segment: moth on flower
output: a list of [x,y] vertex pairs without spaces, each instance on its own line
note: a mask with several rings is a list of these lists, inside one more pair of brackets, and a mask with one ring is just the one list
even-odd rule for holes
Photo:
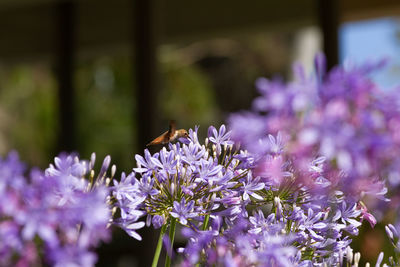
[[177,140],[180,138],[188,138],[189,136],[188,132],[184,129],[182,129],[176,130],[176,124],[175,120],[171,120],[169,124],[169,130],[164,133],[158,137],[156,138],[148,144],[146,146],[158,145],[161,144],[163,145]]

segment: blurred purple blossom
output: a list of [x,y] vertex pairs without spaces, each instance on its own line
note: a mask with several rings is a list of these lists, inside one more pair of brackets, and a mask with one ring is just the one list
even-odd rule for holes
[[[345,68],[336,66],[330,73],[325,73],[324,56],[319,54],[316,58],[316,75],[307,78],[301,68],[297,66],[295,81],[287,84],[280,81],[270,81],[264,78],[257,80],[256,85],[261,95],[254,102],[254,111],[231,115],[230,124],[233,131],[232,136],[234,140],[239,142],[251,152],[259,154],[264,152],[257,142],[266,138],[268,133],[275,134],[279,132],[287,141],[288,151],[299,158],[313,157],[317,153],[326,158],[329,163],[336,162],[331,165],[345,171],[350,178],[347,182],[353,184],[350,188],[357,188],[358,184],[370,179],[378,178],[400,177],[400,164],[396,164],[400,146],[396,128],[400,121],[399,94],[395,92],[384,92],[368,78],[367,73],[382,67],[380,62],[366,66]],[[396,183],[394,178],[389,182]],[[252,127],[243,127],[248,124]]]
[[[55,158],[55,162],[44,172],[37,170],[32,170],[29,176],[25,176],[23,165],[19,160],[17,154],[13,152],[5,160],[0,159],[0,178],[2,197],[9,196],[9,202],[2,201],[0,205],[0,240],[7,240],[7,244],[0,244],[0,265],[32,266],[40,262],[44,262],[52,266],[94,266],[97,258],[96,254],[91,251],[102,241],[109,240],[109,231],[107,227],[111,217],[110,209],[106,201],[109,191],[104,183],[100,183],[93,179],[89,181],[83,177],[91,171],[88,162],[79,160],[78,156],[63,154]],[[39,238],[43,244],[37,248],[38,243],[33,241]],[[42,260],[38,251],[43,249],[44,251]],[[103,174],[107,171],[108,166],[103,170]]]
[[[400,165],[399,158],[400,144],[398,134],[400,127],[399,93],[397,88],[389,92],[382,90],[368,78],[368,74],[383,67],[384,63],[380,61],[359,66],[336,67],[326,74],[325,57],[320,53],[315,60],[315,73],[307,77],[301,66],[297,65],[294,68],[295,80],[286,84],[280,80],[270,80],[263,78],[256,80],[256,87],[261,95],[253,101],[253,110],[230,115],[229,125],[232,130],[232,139],[255,156],[255,174],[259,175],[272,184],[278,184],[285,180],[285,175],[292,173],[283,164],[289,160],[296,171],[298,181],[307,184],[309,173],[305,168],[316,155],[325,160],[325,173],[320,172],[312,181],[331,190],[337,189],[351,195],[358,200],[366,196],[387,201],[385,181],[395,189],[400,182]],[[282,148],[288,156],[282,159]],[[313,165],[313,171],[317,170],[319,166]],[[376,201],[376,205],[383,205]],[[388,195],[397,193],[393,191]]]

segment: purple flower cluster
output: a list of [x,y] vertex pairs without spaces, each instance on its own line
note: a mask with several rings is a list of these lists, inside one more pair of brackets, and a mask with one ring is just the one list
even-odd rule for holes
[[[204,144],[199,141],[197,128],[189,130],[189,137],[169,144],[153,155],[146,149],[143,155],[135,155],[136,166],[129,175],[124,173],[108,187],[115,172],[115,167],[111,167],[111,176],[107,177],[111,157],[105,158],[100,171],[96,178],[93,170],[95,155],[88,161],[82,161],[74,155],[61,155],[43,172],[35,169],[26,177],[24,167],[14,152],[0,162],[0,266],[33,266],[43,264],[54,266],[93,266],[97,255],[91,250],[109,237],[108,225],[112,223],[120,227],[133,238],[141,240],[139,230],[147,225],[161,230],[152,266],[157,266],[163,242],[167,251],[166,266],[170,266],[174,251],[174,240],[176,224],[187,239],[185,246],[178,249],[179,262],[184,266],[344,266],[358,266],[361,255],[351,249],[352,236],[358,235],[363,219],[373,226],[378,222],[369,210],[376,199],[386,201],[387,188],[381,178],[387,179],[395,193],[400,184],[400,164],[398,154],[400,147],[400,112],[396,92],[383,92],[366,77],[369,72],[380,67],[381,63],[349,68],[338,67],[326,74],[323,56],[316,59],[316,74],[307,78],[301,67],[296,67],[296,81],[286,84],[261,78],[256,82],[261,95],[254,101],[253,110],[232,115],[229,121],[232,132],[223,125],[218,129],[210,126]],[[386,231],[396,251],[396,257],[389,259],[391,265],[398,266],[400,259],[399,222],[386,226]],[[375,265],[379,267],[383,260],[382,252]],[[393,203],[400,203],[400,198],[393,196]],[[164,237],[168,227],[169,235]]]
[[[333,181],[343,178],[340,173],[325,172],[324,161],[321,157],[311,161],[301,174],[296,170],[296,166],[285,151],[279,136],[275,137],[269,136],[264,145],[270,149],[260,161],[278,162],[278,164],[258,165],[248,169],[246,177],[239,179],[239,184],[229,191],[229,195],[222,198],[226,204],[226,210],[210,214],[213,220],[218,223],[209,229],[185,231],[189,241],[188,246],[181,250],[186,256],[185,264],[190,266],[200,260],[212,264],[220,264],[228,266],[316,266],[326,264],[330,266],[340,264],[351,241],[350,235],[357,235],[362,219],[369,219],[373,225],[374,217],[366,211],[364,204],[357,199],[335,188]],[[253,210],[253,216],[248,215],[249,210]],[[308,181],[304,184],[304,178],[308,176]],[[266,168],[263,172],[258,168]]]
[[[184,234],[188,239],[187,247],[179,249],[184,258],[184,265],[192,266],[198,263],[203,263],[227,266],[307,266],[327,264],[334,265],[341,263],[351,241],[350,235],[356,235],[363,219],[369,220],[372,225],[376,220],[367,210],[364,204],[356,197],[338,189],[336,185],[344,177],[342,172],[325,168],[326,163],[324,157],[318,157],[308,162],[294,160],[293,155],[286,151],[282,135],[273,136],[269,134],[265,140],[254,140],[262,153],[253,153],[238,150],[230,138],[232,132],[227,132],[224,125],[218,131],[211,126],[204,145],[200,144],[197,137],[197,128],[189,131],[191,136],[183,144],[175,143],[152,155],[146,149],[144,157],[136,155],[137,167],[127,177],[124,173],[120,182],[114,180],[113,193],[113,204],[121,211],[115,222],[133,237],[140,240],[140,236],[136,231],[148,224],[158,228],[173,224],[173,220],[177,220],[184,228]],[[139,219],[146,216],[146,223]]]
[[[127,176],[123,174],[120,182],[114,181],[112,201],[121,213],[114,221],[137,240],[141,237],[136,231],[146,225],[161,229],[161,237],[169,226],[171,240],[166,242],[170,256],[176,222],[180,223],[187,241],[186,246],[178,250],[183,258],[182,266],[192,266],[198,264],[209,266],[341,266],[346,262],[357,267],[361,254],[353,252],[350,246],[353,236],[358,235],[363,219],[373,226],[378,222],[368,210],[372,204],[389,201],[386,197],[387,189],[381,178],[387,178],[391,185],[400,184],[400,172],[397,154],[400,139],[397,132],[400,119],[400,112],[397,106],[397,96],[393,93],[383,93],[366,75],[381,64],[348,68],[337,68],[328,73],[324,71],[324,57],[318,56],[316,60],[316,74],[308,79],[301,68],[296,67],[296,80],[288,85],[278,81],[258,80],[257,85],[261,94],[254,102],[253,110],[231,115],[229,122],[233,131],[227,131],[223,124],[220,129],[210,127],[204,145],[199,142],[196,129],[190,131],[190,137],[182,143],[171,144],[152,156],[147,149],[143,156],[136,155],[137,167]],[[387,231],[394,245],[399,245],[396,227],[388,226]],[[379,254],[378,267],[382,261],[383,254]],[[157,264],[157,253],[152,265]]]
[[[44,263],[51,266],[93,266],[96,261],[96,255],[92,250],[102,240],[107,240],[110,235],[106,225],[110,222],[111,213],[106,201],[109,192],[105,184],[105,173],[110,163],[110,157],[105,158],[99,177],[95,180],[93,169],[95,158],[94,154],[90,162],[80,161],[78,157],[71,155],[61,155],[55,158],[55,163],[43,172],[33,169],[27,177],[25,173],[25,167],[19,160],[16,153],[10,153],[7,158],[0,160],[0,266],[36,266]],[[90,181],[83,178],[89,173]]]
[[[245,218],[240,218],[236,219],[234,224],[230,225],[227,229],[223,229],[223,220],[218,216],[213,219],[209,230],[201,231],[195,231],[191,229],[184,229],[183,234],[189,240],[187,246],[178,250],[186,254],[186,259],[181,266],[192,266],[199,262],[206,262],[211,266],[294,266],[294,262],[297,261],[297,249],[291,245],[293,238],[287,235],[279,234],[283,229],[283,225],[275,225],[261,233],[250,232],[251,227],[249,221]],[[249,218],[254,219],[254,217]]]
[[399,162],[400,140],[399,135],[400,123],[399,96],[398,91],[384,92],[368,78],[368,73],[381,67],[383,62],[361,66],[336,67],[328,73],[325,72],[325,64],[323,55],[317,55],[316,60],[316,72],[308,78],[301,67],[295,66],[295,78],[293,82],[286,84],[278,80],[273,81],[262,78],[258,79],[256,84],[261,96],[255,99],[252,111],[235,114],[230,117],[230,124],[233,134],[233,139],[241,144],[252,153],[263,154],[266,147],[258,144],[268,138],[267,133],[275,135],[280,132],[287,145],[286,149],[297,158],[303,160],[312,158],[316,155],[322,155],[330,163],[330,167],[345,172],[346,178],[340,180],[343,189],[354,195],[362,195],[371,193],[382,196],[385,192],[379,178],[387,178],[392,187],[400,185],[400,166]]
[[164,147],[160,152],[151,155],[149,151],[145,150],[144,157],[136,154],[137,167],[128,175],[123,174],[120,182],[114,180],[113,193],[114,206],[120,209],[120,215],[114,222],[125,229],[128,234],[137,239],[142,239],[135,230],[140,229],[145,223],[138,221],[142,216],[146,216],[146,223],[149,227],[151,223],[156,229],[169,223],[173,217],[183,225],[196,228],[196,224],[204,220],[205,216],[217,213],[224,213],[234,216],[244,211],[241,200],[240,193],[254,195],[253,191],[260,190],[262,185],[254,187],[252,179],[248,174],[248,170],[241,168],[239,160],[235,158],[236,152],[232,146],[233,142],[229,138],[230,134],[222,124],[218,132],[214,127],[210,127],[206,145],[199,144],[197,133],[197,128],[189,131],[189,138],[183,146],[179,143],[169,145],[168,149]]

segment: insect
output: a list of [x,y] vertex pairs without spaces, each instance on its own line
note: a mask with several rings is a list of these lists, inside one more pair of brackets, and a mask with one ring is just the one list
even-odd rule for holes
[[164,133],[158,137],[156,138],[148,144],[146,146],[156,145],[163,144],[163,145],[169,143],[169,142],[173,142],[180,138],[184,137],[185,138],[189,137],[189,136],[188,132],[184,129],[182,129],[176,130],[176,124],[174,120],[171,120],[169,124],[169,130]]

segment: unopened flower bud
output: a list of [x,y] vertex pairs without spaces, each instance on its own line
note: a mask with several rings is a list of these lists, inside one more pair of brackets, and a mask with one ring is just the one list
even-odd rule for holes
[[361,256],[360,252],[358,252],[354,254],[354,265],[352,266],[357,267],[358,267],[358,266]]
[[158,215],[154,215],[152,219],[152,223],[155,229],[157,229],[161,227],[165,222],[165,220],[164,216]]
[[93,152],[91,155],[90,161],[89,164],[89,170],[90,170],[94,167],[96,158],[96,154]]
[[279,219],[281,218],[283,213],[282,206],[280,198],[276,196],[274,199],[274,204],[276,211],[276,218]]
[[386,233],[390,239],[392,242],[394,238],[394,237],[393,233],[388,226],[385,226],[385,229]]
[[349,245],[346,249],[346,254],[347,262],[351,264],[353,260],[353,251],[350,247]]
[[104,161],[103,161],[101,169],[98,175],[98,178],[102,179],[105,176],[106,172],[108,169],[111,162],[111,158],[108,154],[104,159]]

